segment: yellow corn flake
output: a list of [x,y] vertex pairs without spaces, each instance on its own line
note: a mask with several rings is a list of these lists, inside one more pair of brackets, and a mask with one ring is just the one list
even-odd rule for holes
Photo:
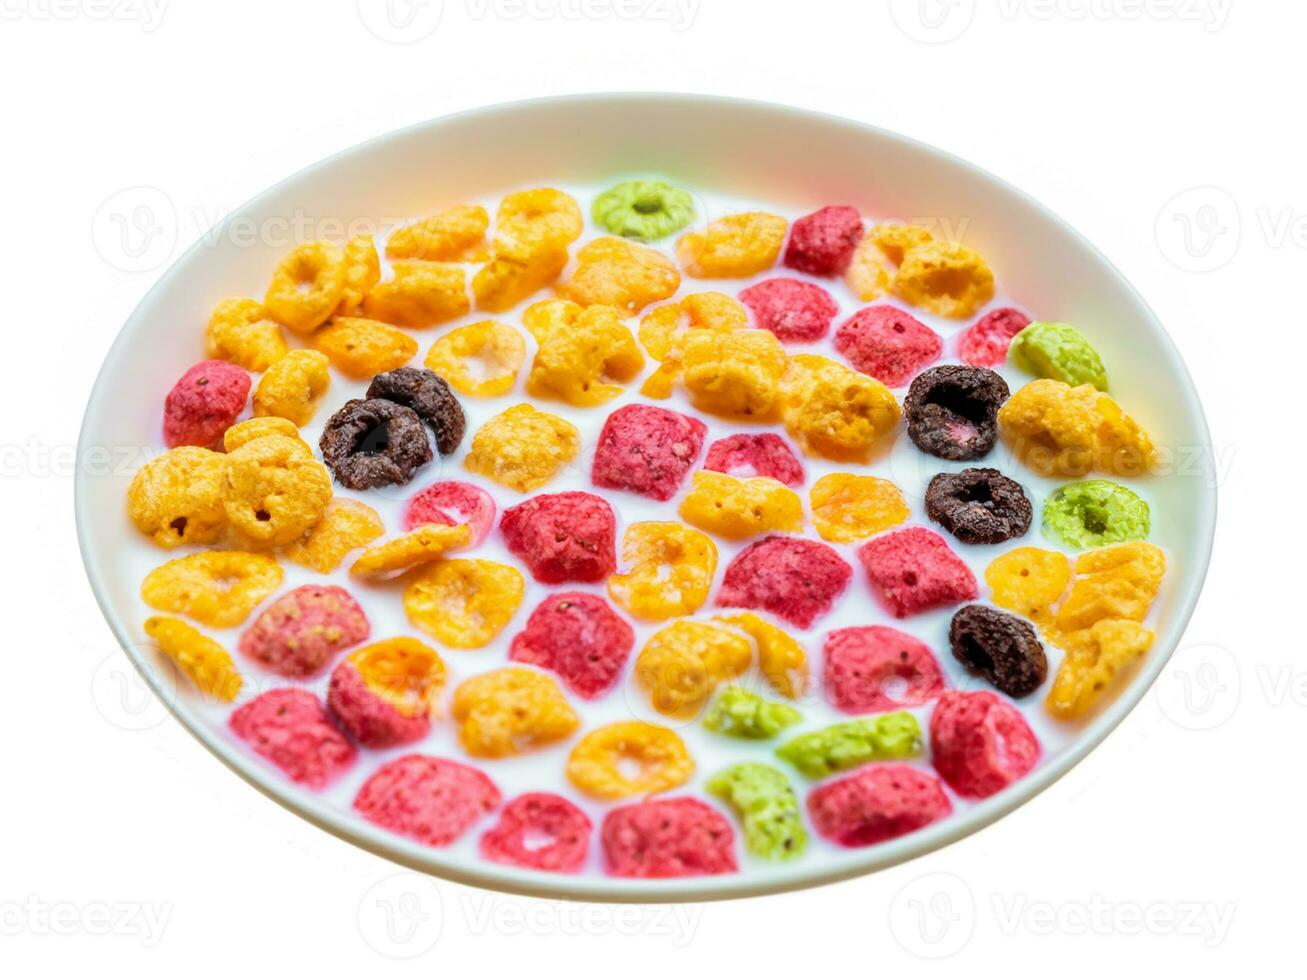
[[1057,632],[1065,634],[1088,628],[1099,621],[1109,619],[1143,621],[1159,591],[1165,572],[1165,556],[1159,548],[1145,542],[1130,542],[1085,553],[1077,559],[1075,578],[1069,595],[1057,612],[1055,623]]
[[279,324],[269,317],[262,304],[250,299],[226,299],[215,307],[205,331],[205,352],[207,358],[225,360],[253,372],[262,372],[286,353],[287,349]]
[[1154,634],[1133,620],[1103,619],[1086,629],[1063,635],[1059,641],[1065,652],[1046,700],[1047,710],[1058,719],[1071,720],[1087,714],[1115,687],[1122,681],[1127,671],[1142,658],[1152,645]]
[[473,276],[472,287],[478,309],[494,313],[506,312],[529,296],[555,281],[568,263],[568,255],[565,247],[544,247],[537,251],[520,258],[497,254]]
[[772,531],[799,531],[802,527],[802,503],[797,493],[774,479],[763,477],[742,478],[712,471],[699,471],[693,474],[691,489],[679,506],[680,517],[694,526],[729,539],[741,539]]
[[855,251],[846,274],[846,282],[860,300],[867,302],[880,298],[890,290],[893,273],[892,267],[900,264],[909,250],[932,240],[931,232],[919,226],[890,223],[884,223],[872,227],[861,241]]
[[471,472],[480,474],[521,493],[526,493],[544,486],[567,464],[577,456],[580,448],[580,434],[576,427],[562,418],[538,410],[526,403],[511,407],[488,421],[474,436],[464,465]]
[[328,505],[321,520],[304,536],[287,547],[284,553],[287,560],[325,574],[335,571],[349,552],[368,544],[381,536],[385,529],[380,517],[372,507],[358,501],[347,498],[334,498]]
[[459,724],[458,738],[466,751],[474,757],[499,758],[514,755],[559,741],[574,732],[581,723],[556,681],[550,676],[522,667],[507,667],[470,678],[458,686],[454,693],[451,710],[453,720]]
[[399,261],[392,264],[392,278],[376,285],[365,298],[362,305],[363,316],[389,324],[410,328],[426,328],[464,315],[470,311],[465,269],[459,264],[413,261]]
[[694,763],[681,738],[673,731],[662,726],[636,721],[613,723],[596,729],[579,741],[569,756],[566,771],[569,780],[581,791],[593,797],[610,800],[662,792],[685,784],[694,772]]
[[298,427],[291,420],[276,416],[266,416],[247,419],[228,428],[223,435],[224,450],[229,453],[254,439],[269,435],[277,435],[300,441],[306,451],[311,453],[311,449],[301,438]]
[[209,627],[221,629],[241,625],[258,605],[279,587],[284,574],[274,558],[260,554],[236,551],[209,551],[189,555],[170,561],[152,570],[142,583],[141,595],[146,604],[159,611],[187,616]]
[[375,577],[402,571],[432,562],[450,552],[466,546],[471,541],[471,532],[467,525],[452,526],[427,524],[399,537],[368,549],[352,564],[351,573],[361,577]]
[[128,513],[135,527],[161,547],[210,544],[218,540],[228,522],[222,500],[225,482],[226,460],[223,454],[199,447],[181,446],[170,450],[146,463],[134,476],[127,493]]
[[622,561],[632,566],[628,573],[612,575],[608,581],[608,593],[618,605],[633,615],[657,621],[695,612],[706,602],[717,565],[717,549],[711,538],[701,532],[673,522],[638,522],[629,526],[623,536]]
[[876,444],[895,430],[901,417],[901,410],[892,393],[879,381],[820,355],[799,354],[790,359],[790,368],[784,380],[781,412],[787,431],[807,453],[843,462],[868,462]]
[[749,668],[752,658],[752,646],[748,640],[734,631],[709,623],[680,620],[658,631],[646,643],[638,655],[635,666],[635,677],[638,684],[648,692],[653,707],[662,714],[683,718],[692,717],[705,705],[718,685],[743,673]]
[[525,582],[520,572],[510,566],[487,560],[459,559],[441,559],[433,563],[408,585],[404,594],[404,608],[411,622],[447,646],[460,649],[476,649],[489,643],[513,617],[525,594]]
[[782,379],[786,373],[787,357],[779,341],[769,330],[746,330],[725,334],[703,330],[691,330],[686,333],[682,347],[664,359],[662,368],[678,374],[691,400],[699,409],[720,416],[760,422],[773,420],[779,408]]
[[260,379],[253,396],[253,412],[256,417],[276,416],[289,420],[297,426],[306,425],[313,417],[330,384],[330,361],[323,353],[313,350],[300,349],[289,352],[270,367]]
[[359,235],[348,241],[344,249],[345,271],[345,289],[335,312],[337,316],[346,317],[355,315],[361,307],[363,300],[380,279],[380,263],[372,235]]
[[202,693],[229,703],[235,700],[243,685],[243,680],[231,656],[221,644],[178,619],[167,616],[154,616],[144,622],[144,631]]
[[748,328],[748,318],[743,305],[733,298],[722,293],[711,291],[687,295],[680,301],[661,305],[651,310],[642,318],[639,329],[639,340],[652,358],[661,362],[676,347],[685,331],[695,329],[724,332]]
[[539,344],[527,381],[527,392],[538,398],[553,398],[581,407],[591,407],[612,399],[623,392],[621,385],[637,376],[644,367],[644,359],[634,338],[615,309],[604,306],[583,307],[565,300],[553,300],[535,304],[527,310],[524,319]]
[[775,264],[786,235],[787,223],[784,218],[761,211],[753,211],[728,215],[710,222],[705,232],[689,231],[677,241],[675,251],[679,262],[686,275],[697,278],[744,278],[767,270]]
[[1051,624],[1055,608],[1066,592],[1072,577],[1071,564],[1067,556],[1059,552],[1030,547],[1019,547],[994,559],[985,570],[985,579],[992,591],[993,602],[998,606],[1031,620],[1043,629]]
[[820,478],[811,488],[810,497],[814,525],[824,540],[840,543],[850,543],[863,540],[905,521],[911,513],[900,489],[891,481],[871,476],[835,473]]
[[430,716],[437,707],[437,699],[446,681],[447,669],[439,654],[432,648],[416,639],[408,637],[393,637],[359,648],[348,656],[347,662],[355,668],[368,690],[408,717]]
[[405,365],[417,353],[418,345],[414,339],[402,331],[379,321],[356,317],[336,317],[324,328],[315,334],[313,340],[314,347],[328,358],[332,366],[349,378],[365,380]]
[[444,262],[470,262],[485,261],[488,253],[485,237],[490,218],[484,207],[473,205],[462,205],[450,208],[416,223],[396,229],[390,236],[386,244],[386,255],[393,260],[420,260]]
[[267,435],[246,443],[227,455],[224,505],[228,521],[234,530],[252,542],[271,547],[289,544],[302,536],[319,522],[332,498],[331,480],[326,468],[309,453],[302,442],[279,435]]
[[969,318],[993,298],[995,290],[993,273],[982,257],[975,251],[955,242],[931,241],[907,249],[891,283],[891,290],[903,300],[937,315],[952,318]]
[[559,289],[560,295],[584,306],[599,305],[615,307],[622,316],[636,314],[648,304],[671,297],[680,286],[680,274],[670,259],[656,250],[619,238],[607,236],[593,240],[580,249],[576,256],[578,264],[569,282]]
[[1154,468],[1158,453],[1147,433],[1110,398],[1088,384],[1073,387],[1054,379],[1038,379],[1023,386],[999,409],[998,419],[1000,430],[1017,455],[1032,469],[1044,476],[1083,476],[1096,467],[1118,475],[1137,476]]
[[563,250],[580,236],[584,226],[582,212],[576,200],[565,192],[551,188],[540,188],[508,194],[501,202],[497,211],[494,250],[496,254],[520,260],[531,260],[543,253]]
[[263,304],[269,315],[280,324],[298,333],[309,333],[330,318],[336,311],[345,295],[347,280],[347,268],[344,250],[324,240],[302,244],[292,251],[276,269]]
[[802,697],[808,689],[809,675],[806,652],[800,643],[782,629],[753,613],[746,612],[718,617],[719,621],[743,631],[752,639],[758,651],[760,671],[768,685],[781,696],[792,699]]
[[1147,474],[1155,468],[1158,456],[1157,451],[1150,437],[1135,420],[1128,416],[1110,396],[1100,393],[1095,403],[1098,417],[1095,460],[1097,469],[1120,476],[1135,477]]
[[526,354],[525,341],[518,331],[506,324],[488,320],[457,328],[434,342],[425,359],[425,366],[440,376],[455,390],[470,397],[490,398],[502,396],[511,391]]

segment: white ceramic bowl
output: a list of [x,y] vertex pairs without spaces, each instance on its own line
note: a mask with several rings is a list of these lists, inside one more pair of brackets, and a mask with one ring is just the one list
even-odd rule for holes
[[[1142,697],[1171,654],[1195,606],[1209,559],[1216,507],[1210,440],[1195,389],[1172,343],[1142,299],[1100,253],[1068,226],[1022,193],[955,157],[899,136],[846,120],[769,104],[697,96],[629,94],[561,98],[497,106],[432,121],[357,146],[287,179],[232,213],[218,230],[183,256],[144,299],[117,337],[90,398],[81,437],[75,501],[81,547],[91,586],[118,640],[171,711],[216,757],[277,802],[331,832],[403,864],[447,878],[515,892],[605,900],[699,900],[780,891],[861,874],[909,859],[972,833],[1040,792],[1091,751]],[[104,466],[106,447],[116,460],[133,447],[158,447],[158,400],[139,393],[165,391],[196,354],[196,334],[218,299],[257,292],[286,246],[267,233],[251,245],[241,229],[276,229],[280,218],[340,216],[400,217],[538,182],[588,183],[637,172],[658,173],[689,186],[804,210],[830,202],[851,203],[876,216],[953,222],[989,260],[1006,294],[1046,316],[1093,327],[1092,338],[1113,371],[1113,385],[1163,448],[1173,450],[1172,472],[1150,484],[1157,538],[1169,546],[1168,582],[1156,610],[1157,641],[1126,690],[1029,776],[997,795],[906,838],[848,854],[838,862],[797,862],[757,875],[650,881],[555,876],[462,859],[397,838],[302,790],[241,750],[140,637],[139,579],[121,573],[118,557],[139,544],[124,514],[123,498],[134,467]]]

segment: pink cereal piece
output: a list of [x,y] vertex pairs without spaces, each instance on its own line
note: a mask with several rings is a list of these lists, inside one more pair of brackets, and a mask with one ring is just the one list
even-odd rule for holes
[[960,795],[975,798],[991,796],[1017,780],[1033,769],[1041,754],[1039,742],[1020,712],[1011,704],[989,691],[964,692],[951,690],[942,696],[932,714],[929,725],[932,763],[944,780]]
[[473,547],[481,543],[492,529],[496,513],[496,505],[490,494],[483,489],[470,483],[450,480],[433,484],[420,491],[411,498],[405,510],[403,521],[405,530],[411,531],[422,525],[433,524],[448,526],[467,525],[472,536],[468,546]]
[[1033,321],[1027,316],[1015,308],[999,308],[988,313],[959,335],[957,350],[959,358],[968,365],[979,367],[995,367],[1005,362],[1012,339]]
[[229,720],[230,729],[257,753],[272,762],[294,781],[314,789],[321,789],[352,764],[356,756],[356,749],[334,724],[318,698],[311,692],[299,689],[283,688],[265,692],[235,710]]
[[733,831],[727,818],[705,802],[689,797],[652,800],[618,807],[608,812],[602,824],[601,839],[609,874],[620,877],[643,878],[665,878],[728,873],[737,870]]
[[370,633],[370,624],[364,612],[348,591],[338,586],[305,585],[286,593],[266,608],[239,639],[240,652],[269,670],[284,677],[300,679],[315,676],[340,652],[365,640]]
[[502,795],[495,784],[479,770],[451,760],[411,753],[393,760],[380,767],[362,786],[354,801],[354,807],[370,822],[425,845],[436,847],[445,846],[456,840],[499,804]]
[[169,392],[165,399],[163,426],[166,445],[170,448],[187,445],[213,448],[244,410],[251,386],[250,376],[242,368],[222,360],[207,360],[196,364],[186,371]]
[[757,326],[770,331],[781,341],[796,342],[809,342],[818,340],[826,336],[840,308],[827,291],[818,285],[801,280],[781,277],[765,280],[745,289],[739,294],[739,298],[753,313]]
[[495,862],[546,871],[570,873],[580,870],[587,857],[592,824],[584,812],[563,797],[548,793],[537,792],[524,794],[507,803],[501,813],[497,824],[483,835],[480,843],[481,853],[488,859]]
[[836,330],[834,343],[836,350],[847,358],[857,370],[879,380],[890,388],[904,386],[921,370],[940,356],[943,345],[940,336],[907,312],[888,305],[865,307]]
[[784,259],[785,266],[817,276],[841,276],[849,266],[852,256],[864,233],[861,217],[857,209],[850,206],[827,206],[794,221]]
[[708,427],[700,420],[656,406],[632,404],[617,409],[609,415],[599,435],[592,470],[592,481],[596,487],[625,490],[661,501],[670,500],[677,492],[702,447]]
[[419,741],[427,735],[430,729],[430,719],[427,713],[405,714],[395,704],[378,694],[366,681],[355,664],[346,659],[337,665],[330,677],[327,701],[329,707],[342,726],[363,746],[374,749],[391,747]]
[[852,568],[829,546],[808,539],[772,535],[751,544],[738,554],[727,567],[718,596],[719,606],[765,610],[804,630],[830,610],[835,600],[844,590],[852,574]]
[[808,796],[808,811],[815,830],[822,836],[845,847],[866,847],[913,832],[951,813],[952,806],[938,779],[923,770],[904,764],[873,764],[818,787]]
[[769,477],[791,487],[801,486],[805,478],[803,467],[789,445],[778,435],[771,433],[742,433],[723,438],[710,445],[703,469],[739,476]]
[[978,597],[978,587],[974,575],[967,566],[950,548],[941,536],[923,527],[909,527],[876,537],[859,548],[857,554],[868,576],[871,586],[897,619],[936,607],[955,604]]
[[532,612],[523,630],[512,641],[509,655],[512,660],[534,665],[556,673],[573,692],[586,699],[592,699],[609,690],[617,681],[634,645],[634,630],[601,597],[581,592],[564,592],[549,597]]
[[889,711],[923,704],[939,696],[946,686],[940,667],[929,647],[914,637],[886,626],[865,626],[839,629],[828,634],[824,646],[824,685],[828,699],[840,710],[855,714]]
[[609,504],[598,496],[582,491],[568,491],[562,493],[538,495],[504,511],[500,526],[509,550],[525,563],[537,581],[548,584],[568,582],[600,582],[615,570],[615,517]]

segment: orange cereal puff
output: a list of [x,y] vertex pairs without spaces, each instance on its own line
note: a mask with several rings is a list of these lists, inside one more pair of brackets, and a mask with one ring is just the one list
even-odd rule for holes
[[750,667],[753,652],[751,643],[739,634],[716,624],[680,620],[656,632],[640,651],[634,667],[636,681],[648,694],[653,707],[660,713],[679,718],[692,718],[703,708],[719,684],[737,677]]
[[378,321],[356,317],[335,317],[328,325],[317,332],[313,338],[314,347],[328,358],[332,366],[351,379],[366,380],[374,376],[403,366],[417,354],[418,342],[400,330]]
[[1072,571],[1070,560],[1060,552],[1030,547],[1019,547],[994,559],[985,570],[984,577],[991,590],[994,604],[1029,619],[1042,629],[1051,624],[1055,608],[1061,601],[1071,581]]
[[661,792],[685,784],[694,772],[694,762],[681,738],[672,730],[662,726],[638,721],[612,723],[596,729],[582,738],[572,750],[567,763],[566,774],[571,783],[589,796],[609,800]]
[[451,551],[467,546],[471,540],[471,529],[466,525],[446,525],[426,524],[400,537],[369,548],[351,566],[351,573],[362,578],[374,578],[404,571],[430,563]]
[[392,278],[374,286],[363,301],[361,308],[363,316],[386,323],[409,328],[425,328],[465,315],[471,306],[467,291],[466,274],[462,266],[457,264],[413,261],[399,261],[392,264]]
[[781,400],[781,383],[787,368],[786,354],[779,341],[769,331],[747,330],[724,334],[712,331],[694,330],[686,333],[682,346],[664,360],[660,373],[679,371],[681,380],[693,404],[702,411],[727,418],[761,422],[773,421],[778,412]]
[[445,210],[413,224],[397,228],[386,242],[386,256],[392,260],[408,259],[443,262],[468,262],[485,261],[489,253],[485,237],[489,224],[489,216],[485,208],[475,205],[460,205]]
[[374,643],[353,652],[332,671],[327,700],[328,706],[342,725],[360,744],[373,750],[420,741],[429,732],[433,710],[446,678],[446,667],[437,652],[417,639],[397,637]]
[[477,309],[493,313],[506,312],[528,297],[556,280],[568,263],[568,254],[565,247],[544,247],[537,251],[518,257],[497,254],[473,276],[472,287]]
[[264,416],[247,419],[228,428],[223,435],[223,449],[229,454],[252,440],[268,435],[277,435],[300,441],[304,445],[305,451],[311,453],[311,449],[300,437],[298,427],[290,420],[276,416]]
[[800,531],[803,520],[802,502],[795,492],[777,481],[764,477],[742,478],[704,470],[693,474],[691,490],[681,502],[678,513],[687,522],[705,531],[730,539],[738,540],[773,531]]
[[994,275],[980,253],[955,242],[928,241],[906,250],[891,283],[891,290],[904,301],[938,315],[950,318],[970,318],[995,296]]
[[790,368],[784,379],[781,412],[787,431],[806,453],[842,462],[868,462],[878,443],[896,430],[902,414],[895,397],[882,383],[822,356],[801,354],[790,359]]
[[680,286],[680,275],[672,261],[658,251],[620,238],[602,237],[591,241],[577,252],[577,266],[569,282],[559,289],[560,295],[583,306],[600,305],[615,307],[622,315],[634,315],[651,303],[670,298]]
[[706,534],[674,522],[639,522],[630,525],[624,534],[622,546],[622,561],[631,566],[628,572],[609,576],[607,586],[609,595],[625,610],[644,619],[659,621],[696,612],[707,600],[717,565],[718,555],[716,545]]
[[513,193],[504,197],[497,210],[494,244],[496,254],[519,258],[538,255],[542,250],[563,249],[579,237],[584,227],[584,221],[580,207],[574,198],[565,192],[554,188],[538,188]]
[[287,546],[284,553],[287,560],[325,574],[335,571],[349,552],[366,545],[382,535],[385,529],[379,515],[370,506],[348,498],[334,498],[328,505],[321,520],[306,535]]
[[1065,651],[1045,703],[1050,713],[1063,720],[1077,719],[1089,713],[1122,682],[1128,671],[1146,654],[1154,639],[1154,633],[1131,619],[1101,619],[1086,629],[1058,636],[1058,642]]
[[152,570],[141,584],[141,597],[147,605],[162,612],[184,615],[204,625],[219,629],[234,627],[244,622],[256,606],[271,595],[281,583],[284,574],[275,559],[265,555],[236,551],[210,551],[188,555],[168,562]]
[[754,211],[728,215],[710,222],[705,232],[689,231],[676,242],[676,256],[686,275],[696,278],[745,278],[765,271],[775,264],[785,239],[787,223],[784,218],[761,211]]
[[441,559],[429,565],[404,591],[403,605],[410,622],[448,647],[459,649],[474,649],[485,646],[505,627],[515,614],[525,595],[525,580],[517,568],[487,560],[461,559]]
[[458,737],[465,750],[474,757],[499,758],[542,747],[567,737],[579,726],[580,720],[555,680],[545,674],[523,667],[507,667],[470,678],[458,686],[454,693],[451,709],[453,719],[459,726]]
[[215,543],[228,525],[223,500],[227,460],[223,454],[199,447],[183,446],[168,451],[147,462],[135,475],[128,489],[127,506],[129,516],[136,528],[160,547],[171,548],[183,545],[200,545]]
[[678,301],[657,306],[644,315],[639,326],[639,340],[651,357],[661,362],[678,344],[686,330],[702,330],[726,332],[748,328],[748,318],[743,305],[731,297],[719,292],[710,291],[687,295]]
[[305,450],[303,443],[283,436],[270,435],[250,441],[229,454],[223,498],[227,519],[234,530],[256,544],[273,547],[291,544],[318,524],[332,498],[331,478],[324,466]]
[[358,312],[363,300],[380,279],[380,261],[371,235],[359,235],[349,240],[344,249],[345,271],[345,289],[335,312],[337,316],[348,317]]
[[253,410],[256,417],[276,416],[287,419],[299,428],[311,421],[330,383],[329,358],[319,351],[300,349],[288,353],[268,368],[255,389],[253,397]]
[[144,631],[202,693],[224,702],[234,701],[242,688],[243,680],[230,655],[221,644],[178,619],[168,616],[152,616],[144,622]]
[[904,522],[911,515],[901,490],[891,481],[872,476],[833,472],[817,480],[809,491],[814,525],[824,540],[840,543],[851,543],[863,540]]
[[262,305],[273,319],[295,333],[309,333],[330,318],[336,311],[345,295],[347,268],[344,249],[324,241],[301,244],[289,254],[276,269]]
[[998,419],[1000,433],[1027,465],[1041,475],[1084,476],[1095,468],[1118,475],[1136,476],[1149,472],[1156,466],[1157,452],[1148,434],[1107,395],[1087,384],[1074,387],[1052,379],[1037,379],[1019,389],[999,408]]
[[205,330],[205,353],[208,358],[228,361],[249,371],[262,372],[287,352],[287,348],[278,323],[271,319],[261,303],[250,299],[228,299],[220,302],[213,311]]
[[[623,393],[622,385],[634,379],[644,369],[644,358],[631,332],[622,322],[617,310],[604,306],[581,307],[572,302],[554,300],[527,309],[524,319],[539,344],[527,380],[527,390],[533,397],[560,400],[579,407],[594,407]],[[537,328],[531,314],[536,307],[556,304],[561,308],[555,313],[544,317]]]
[[527,493],[544,486],[565,466],[573,461],[580,451],[580,433],[576,427],[562,418],[536,410],[532,405],[524,403],[510,408],[491,419],[475,433],[464,465],[471,472],[480,474],[521,493]]

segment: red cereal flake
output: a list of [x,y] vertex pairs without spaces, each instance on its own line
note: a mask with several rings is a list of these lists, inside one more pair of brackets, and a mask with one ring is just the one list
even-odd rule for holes
[[235,422],[245,407],[251,386],[251,379],[247,372],[234,364],[219,360],[205,360],[188,369],[169,392],[165,400],[163,426],[166,445],[170,448],[187,445],[209,448],[217,444],[226,430]]
[[601,829],[601,839],[609,873],[615,876],[638,878],[664,878],[727,873],[737,870],[733,831],[727,818],[703,801],[689,797],[652,800],[615,808],[606,815]]
[[586,699],[592,699],[607,691],[616,683],[634,644],[633,628],[612,610],[601,597],[581,592],[563,592],[546,599],[531,614],[523,631],[514,638],[510,650],[510,659],[555,672],[573,692]]
[[667,501],[675,495],[702,447],[707,428],[702,421],[656,406],[633,404],[619,408],[609,415],[600,433],[592,469],[592,481],[596,487],[626,490],[660,501]]
[[321,789],[352,764],[356,755],[355,747],[333,723],[323,705],[313,693],[301,689],[283,688],[265,692],[234,711],[229,720],[231,730],[255,751],[281,769],[294,781],[314,789]]
[[958,341],[958,357],[967,364],[978,367],[995,367],[1005,362],[1012,339],[1022,330],[1031,323],[1031,319],[1019,310],[1012,308],[1000,308],[990,312],[960,334]]
[[765,610],[804,630],[829,610],[852,576],[852,568],[829,546],[806,539],[773,535],[752,544],[739,553],[727,567],[718,599],[719,606]]
[[537,581],[548,584],[601,581],[615,570],[615,517],[609,504],[599,497],[584,491],[570,491],[560,493],[539,495],[504,511],[500,526],[510,551],[525,563]]
[[981,798],[993,795],[1029,772],[1039,759],[1041,750],[1037,739],[1019,711],[1011,704],[989,691],[965,692],[954,691],[943,694],[933,713],[929,725],[932,763],[944,780],[961,796]]
[[977,597],[978,588],[974,575],[967,566],[950,548],[941,536],[923,527],[910,527],[877,537],[862,546],[857,553],[872,587],[895,617],[900,618],[936,607],[968,601]]
[[710,445],[704,466],[708,470],[746,477],[750,476],[769,477],[791,487],[801,486],[805,478],[803,467],[789,445],[779,436],[772,433],[741,433],[718,440]]
[[949,814],[953,808],[938,779],[915,767],[901,764],[873,764],[818,787],[808,797],[808,810],[813,826],[820,835],[845,847],[864,847],[907,834],[926,826]]
[[535,792],[523,794],[506,804],[496,825],[484,834],[480,843],[481,853],[491,861],[539,870],[568,873],[580,870],[587,857],[592,824],[586,814],[568,800],[550,793]]
[[410,531],[427,524],[450,526],[467,525],[472,535],[469,546],[474,547],[483,541],[493,526],[497,508],[492,497],[485,490],[470,483],[450,480],[438,482],[420,491],[411,498],[405,510],[403,520],[405,530]]
[[820,276],[835,276],[844,274],[864,233],[861,217],[857,209],[850,206],[826,206],[793,222],[789,241],[784,258],[785,265],[803,272]]
[[305,585],[288,592],[266,608],[240,638],[238,647],[241,653],[273,672],[285,677],[301,679],[315,676],[341,651],[366,639],[370,631],[369,621],[360,606],[346,590],[338,586]]
[[354,800],[354,807],[370,822],[428,846],[445,846],[459,838],[482,817],[496,808],[501,798],[500,791],[492,781],[479,770],[451,760],[411,753],[382,765],[363,785]]
[[893,388],[906,385],[915,374],[938,358],[942,350],[942,340],[935,332],[907,312],[888,305],[876,305],[861,310],[838,328],[834,341],[835,348],[859,371],[872,377]]
[[928,646],[916,638],[892,628],[881,626],[840,628],[828,634],[824,646],[824,685],[828,699],[840,710],[856,714],[889,711],[923,704],[939,696],[946,687],[940,667]]
[[838,305],[826,290],[815,284],[792,278],[775,278],[765,280],[742,291],[738,297],[753,313],[757,326],[770,331],[781,341],[803,342],[816,341],[826,336],[833,320],[839,311]]

